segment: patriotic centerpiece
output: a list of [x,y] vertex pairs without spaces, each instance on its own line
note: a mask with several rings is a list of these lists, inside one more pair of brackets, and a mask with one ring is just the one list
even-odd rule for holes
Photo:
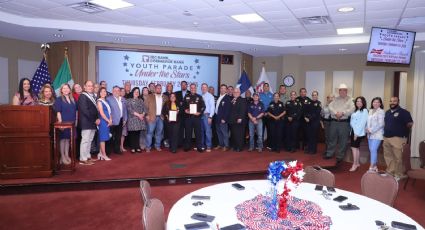
[[265,195],[261,194],[236,206],[237,218],[245,225],[247,229],[254,230],[274,229],[285,230],[299,229],[304,230],[329,230],[332,223],[331,218],[323,214],[319,205],[311,201],[298,198],[290,195],[290,192],[294,190],[302,181],[304,175],[303,164],[296,161],[292,161],[287,163],[283,161],[275,161],[270,164],[268,169],[269,173],[268,178],[272,186],[269,194]]
[[[268,178],[272,184],[271,193],[271,200],[268,204],[268,210],[271,218],[275,221],[278,217],[281,218],[286,218],[288,213],[287,212],[287,207],[288,203],[289,193],[299,185],[302,181],[304,174],[303,168],[303,164],[296,161],[292,161],[288,163],[284,161],[276,161],[271,163],[270,164],[268,170],[269,173]],[[284,182],[282,194],[278,194],[278,189],[277,187],[278,183],[284,176],[286,179]]]

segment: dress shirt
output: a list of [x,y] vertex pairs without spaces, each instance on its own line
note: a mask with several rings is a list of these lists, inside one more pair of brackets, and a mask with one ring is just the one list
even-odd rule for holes
[[163,101],[162,94],[155,94],[156,106],[156,116],[160,116],[161,114]]
[[208,114],[209,118],[212,118],[215,112],[214,110],[215,110],[214,100],[214,96],[208,92],[207,92],[203,94],[202,97],[205,103],[206,109],[205,108],[204,114]]
[[354,112],[355,108],[353,101],[351,97],[347,96],[344,98],[337,96],[329,105],[329,109],[331,113],[331,117],[334,119],[336,119],[336,113],[339,112],[343,112],[344,114],[341,118],[340,116],[340,120],[344,120],[349,118],[352,113]]
[[226,94],[222,94],[224,95],[220,95],[217,100],[215,107],[215,113],[219,112],[218,111],[218,109],[222,99],[224,98],[224,96],[228,95]]
[[114,97],[114,98],[117,102],[120,112],[120,118],[124,117],[123,116],[123,110],[122,99],[120,95],[118,98]]
[[366,134],[365,130],[368,118],[368,110],[366,109],[361,110],[358,110],[352,114],[351,113],[350,125],[352,128],[355,135],[361,137],[366,135]]

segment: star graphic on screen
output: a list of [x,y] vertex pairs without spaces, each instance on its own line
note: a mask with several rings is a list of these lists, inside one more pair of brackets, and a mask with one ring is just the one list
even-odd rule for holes
[[133,76],[133,74],[130,74],[130,76]]
[[124,59],[128,61],[129,60],[129,56],[127,54],[126,56],[125,54]]
[[201,67],[199,64],[197,67],[198,71]]
[[127,65],[126,61],[125,63],[124,61],[123,66],[126,67]]
[[194,61],[197,65],[199,63],[199,59],[195,59]]
[[129,72],[129,69],[124,70],[127,72]]
[[193,76],[193,79],[196,79],[196,76]]
[[199,71],[197,71],[196,74],[199,75]]

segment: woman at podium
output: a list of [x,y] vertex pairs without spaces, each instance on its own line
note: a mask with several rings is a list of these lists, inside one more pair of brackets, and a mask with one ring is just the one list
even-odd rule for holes
[[27,106],[36,105],[37,101],[37,96],[32,93],[31,84],[30,86],[30,81],[28,78],[24,78],[20,80],[19,85],[18,92],[14,95],[12,103],[14,105],[20,105]]
[[55,101],[53,88],[52,88],[50,84],[45,84],[41,89],[39,96],[38,105],[51,106],[53,105]]
[[[71,87],[67,84],[63,84],[60,89],[60,95],[55,101],[54,107],[56,112],[57,120],[59,122],[77,122],[77,106],[75,101],[71,93]],[[71,138],[70,133],[71,133],[69,129],[64,129],[60,134],[60,149],[61,157],[60,162],[67,165],[71,163],[71,159],[69,155],[70,140]]]

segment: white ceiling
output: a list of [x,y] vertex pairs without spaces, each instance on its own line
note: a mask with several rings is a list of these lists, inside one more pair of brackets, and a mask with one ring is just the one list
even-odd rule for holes
[[[126,0],[136,5],[128,8],[94,14],[88,14],[71,8],[67,5],[84,1],[78,0],[0,0],[0,36],[20,39],[37,42],[50,42],[70,40],[78,40],[153,45],[163,45],[177,47],[240,51],[256,56],[271,56],[291,53],[308,54],[328,54],[341,53],[340,48],[348,49],[342,53],[366,53],[370,27],[375,26],[408,30],[417,32],[416,43],[421,49],[425,48],[425,22],[400,26],[400,21],[404,18],[425,17],[425,0],[223,0]],[[257,13],[264,18],[265,22],[242,24],[229,17],[233,14]],[[332,23],[321,25],[302,25],[298,18],[311,16],[329,16]],[[364,27],[366,33],[356,36],[337,36],[336,29],[345,27]],[[346,6],[354,7],[355,11],[348,13],[339,13],[338,8]],[[64,34],[60,39],[52,34]],[[186,11],[193,16],[182,15]]]

